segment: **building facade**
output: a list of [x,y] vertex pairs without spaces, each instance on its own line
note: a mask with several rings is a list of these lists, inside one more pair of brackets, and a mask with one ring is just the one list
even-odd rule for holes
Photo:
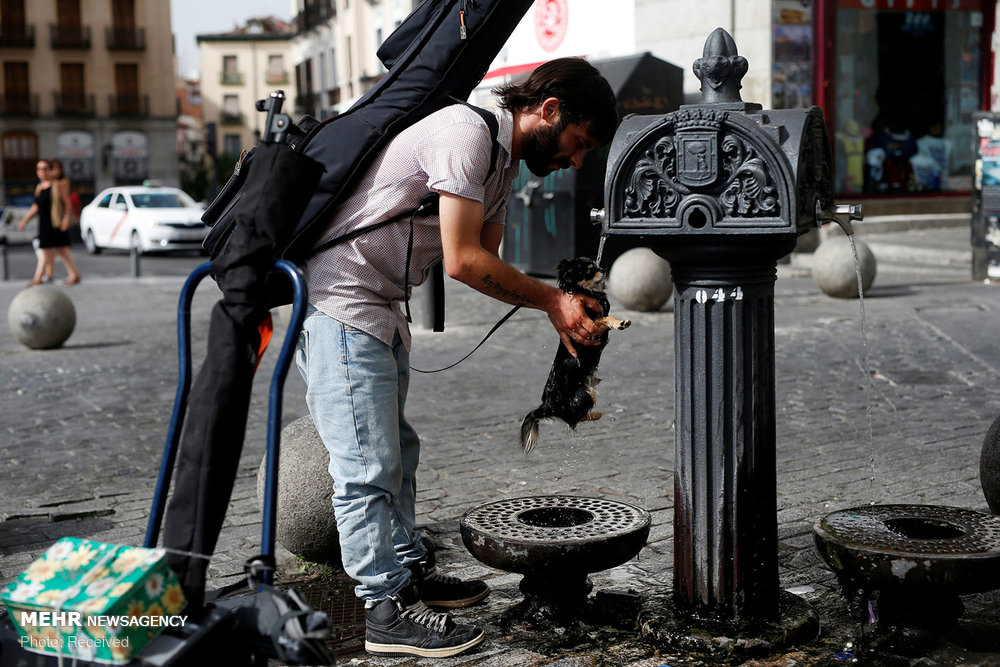
[[74,189],[86,203],[102,187],[153,179],[169,184],[178,183],[173,57],[169,2],[158,0],[1,0],[0,5],[0,55],[3,95],[0,99],[0,148],[2,152],[2,200],[5,205],[29,205],[36,181],[33,165],[40,158],[61,158]]
[[[243,27],[228,33],[197,36],[201,66],[201,93],[207,145],[210,156],[221,155],[234,160],[242,151],[257,144],[262,131],[265,114],[256,111],[254,103],[280,88],[291,101],[297,96],[297,88],[291,73],[291,40],[293,35],[291,25],[273,17],[249,19]],[[291,110],[290,101],[283,109]]]
[[321,119],[329,117],[347,109],[375,84],[386,71],[376,55],[377,49],[420,1],[416,0],[291,0],[294,14],[295,36],[293,42],[293,53],[298,94],[295,107],[297,114],[309,114]]

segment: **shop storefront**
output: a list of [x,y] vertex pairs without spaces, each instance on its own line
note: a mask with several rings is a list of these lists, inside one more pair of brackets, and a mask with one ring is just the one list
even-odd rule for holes
[[774,42],[773,99],[776,108],[819,104],[824,108],[835,144],[837,192],[867,196],[968,194],[972,188],[974,156],[974,113],[987,108],[992,66],[990,47],[995,8],[992,0],[774,0]]

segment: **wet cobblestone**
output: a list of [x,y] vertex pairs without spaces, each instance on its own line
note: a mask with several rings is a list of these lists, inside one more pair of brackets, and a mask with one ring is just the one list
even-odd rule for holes
[[[867,392],[858,302],[829,299],[814,284],[802,259],[780,267],[775,304],[779,554],[781,586],[797,590],[818,611],[824,628],[814,644],[746,664],[773,665],[844,664],[832,658],[853,633],[833,576],[812,546],[812,522],[829,511],[870,502],[931,503],[987,510],[978,479],[979,452],[986,431],[1000,410],[1000,288],[968,281],[969,267],[954,264],[968,238],[967,230],[951,229],[865,236],[873,251],[886,257],[867,299],[868,353],[875,380]],[[522,456],[517,442],[520,419],[538,400],[557,342],[543,313],[522,310],[468,361],[445,373],[412,376],[408,414],[423,440],[418,518],[445,546],[439,557],[451,570],[488,579],[494,591],[486,603],[457,615],[487,622],[488,638],[481,650],[462,658],[433,661],[440,665],[673,665],[722,664],[696,655],[660,655],[637,640],[578,651],[566,649],[550,654],[501,634],[491,620],[520,597],[517,577],[483,568],[462,547],[456,520],[471,506],[504,497],[560,493],[606,497],[642,506],[654,515],[649,541],[637,560],[592,577],[597,591],[665,591],[669,587],[672,562],[673,370],[673,319],[670,302],[660,313],[630,313],[632,328],[614,334],[602,362],[599,404],[605,418],[570,432],[561,425],[543,424],[541,443],[531,456]],[[177,377],[175,322],[179,279],[94,279],[67,291],[77,308],[77,328],[62,350],[28,351],[4,328],[0,333],[0,583],[4,585],[53,542],[64,534],[129,545],[142,543]],[[212,587],[238,582],[244,560],[256,552],[260,535],[254,475],[263,455],[267,384],[276,353],[270,350],[255,381],[250,423],[233,501],[210,573]],[[415,332],[412,365],[426,370],[447,365],[472,348],[507,308],[452,282],[447,291],[446,333]],[[949,639],[922,664],[1000,665],[1000,644],[964,650]],[[200,359],[208,312],[218,293],[203,286],[193,306],[196,369]],[[288,379],[282,419],[285,424],[305,414],[302,383],[293,369]],[[997,623],[996,595],[980,595],[966,601],[969,623]],[[373,658],[360,654],[343,659],[349,665],[418,665],[431,661]],[[866,411],[871,406],[875,480],[872,485]],[[22,286],[0,282],[0,302],[6,306]],[[928,249],[945,254],[939,266],[928,260]],[[275,341],[285,332],[279,319]]]

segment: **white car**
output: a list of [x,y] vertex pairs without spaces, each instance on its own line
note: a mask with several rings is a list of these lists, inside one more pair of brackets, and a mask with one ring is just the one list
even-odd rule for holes
[[199,249],[209,230],[200,219],[204,211],[189,195],[177,188],[157,186],[116,186],[103,191],[90,203],[82,209],[80,217],[80,230],[87,252],[95,255],[105,248],[129,249],[134,248],[140,253],[185,249]]

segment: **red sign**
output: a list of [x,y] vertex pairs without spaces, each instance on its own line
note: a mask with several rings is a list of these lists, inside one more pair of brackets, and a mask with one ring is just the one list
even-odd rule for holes
[[535,27],[536,37],[541,47],[547,52],[552,52],[560,46],[566,34],[568,22],[568,11],[567,0],[537,0],[535,12]]
[[838,0],[838,9],[862,9],[885,10],[921,11],[982,11],[983,0]]

